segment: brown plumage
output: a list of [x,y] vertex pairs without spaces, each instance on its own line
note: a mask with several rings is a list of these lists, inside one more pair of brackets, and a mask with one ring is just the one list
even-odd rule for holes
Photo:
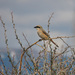
[[51,42],[58,47],[58,45],[51,39],[49,35],[42,27],[43,26],[37,25],[38,26],[33,27],[37,29],[37,33],[39,36],[40,37],[44,40],[49,40],[49,38]]

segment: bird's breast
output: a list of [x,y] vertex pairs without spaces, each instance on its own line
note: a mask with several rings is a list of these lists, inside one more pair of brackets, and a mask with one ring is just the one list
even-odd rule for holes
[[45,40],[48,40],[48,36],[43,33],[42,30],[38,30],[37,33],[39,36],[41,38]]

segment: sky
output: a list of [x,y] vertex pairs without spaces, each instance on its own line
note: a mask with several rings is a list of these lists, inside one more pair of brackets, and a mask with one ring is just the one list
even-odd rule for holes
[[[54,12],[54,14],[50,22],[50,35],[51,37],[64,36],[70,36],[74,35],[73,32],[74,28],[73,24],[74,22],[73,18],[74,19],[75,4],[75,0],[0,0],[0,15],[5,23],[7,31],[7,35],[9,48],[20,48],[20,45],[19,45],[17,40],[16,39],[14,32],[13,26],[11,20],[11,12],[13,12],[15,26],[17,31],[17,33],[23,45],[23,46],[27,46],[27,44],[22,34],[23,33],[24,33],[30,43],[31,44],[38,40],[39,38],[37,34],[36,29],[34,29],[34,26],[39,25],[40,25],[47,31],[48,20],[52,13]],[[6,48],[4,34],[3,26],[2,25],[0,21],[0,48]],[[63,43],[62,41],[58,39],[59,40],[54,40],[60,47]],[[64,39],[69,43],[71,44],[69,45],[73,45],[73,41],[72,39],[66,40],[68,39]]]

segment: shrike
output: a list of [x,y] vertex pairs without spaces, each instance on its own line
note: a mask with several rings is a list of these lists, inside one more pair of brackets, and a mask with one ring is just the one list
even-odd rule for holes
[[38,25],[37,26],[33,27],[37,29],[37,33],[39,36],[40,37],[44,40],[49,40],[55,45],[58,47],[59,47],[50,37],[48,33],[41,27],[43,26]]

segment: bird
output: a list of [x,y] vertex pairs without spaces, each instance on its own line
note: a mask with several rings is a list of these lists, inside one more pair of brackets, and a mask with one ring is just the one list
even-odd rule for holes
[[50,40],[52,43],[58,47],[59,47],[50,37],[48,33],[45,31],[41,25],[36,25],[38,26],[33,27],[37,29],[37,33],[40,38],[42,38],[42,40]]

